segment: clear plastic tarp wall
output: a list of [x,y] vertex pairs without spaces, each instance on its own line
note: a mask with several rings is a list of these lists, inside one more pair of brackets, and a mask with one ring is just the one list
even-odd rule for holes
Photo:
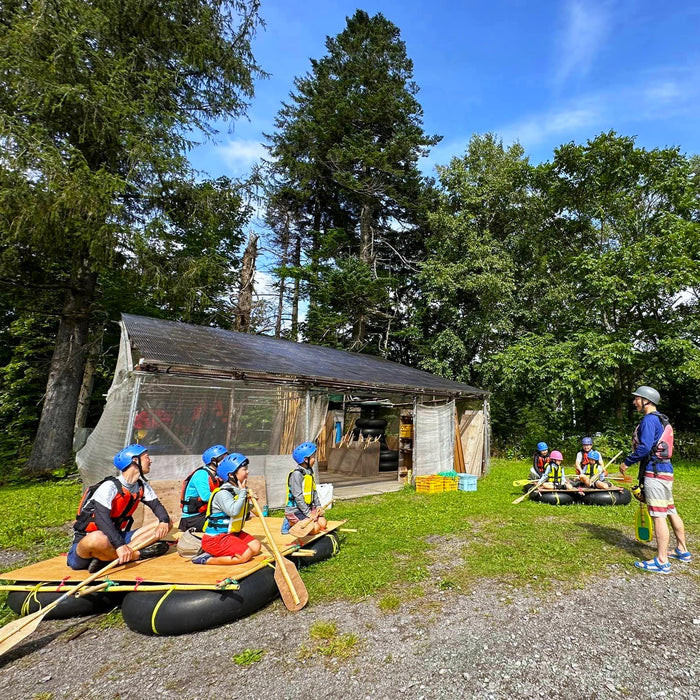
[[240,452],[251,458],[251,465],[258,463],[261,473],[265,473],[263,456],[289,455],[298,443],[315,438],[324,421],[328,402],[326,394],[295,387],[212,378],[199,378],[125,371],[120,359],[101,419],[77,457],[83,483],[89,484],[115,472],[112,461],[115,453],[127,444],[138,443],[147,446],[153,459],[151,478],[155,480],[181,479],[201,463],[201,453],[212,444],[225,444],[230,451]]

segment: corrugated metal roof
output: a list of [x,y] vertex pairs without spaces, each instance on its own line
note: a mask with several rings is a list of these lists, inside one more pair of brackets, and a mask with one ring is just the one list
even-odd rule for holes
[[345,389],[374,389],[395,390],[404,393],[432,393],[444,396],[486,396],[485,391],[370,355],[348,352],[314,345],[281,340],[267,336],[247,334],[215,328],[124,314],[122,318],[132,350],[135,362],[143,361],[160,369],[171,368],[176,371],[205,370],[228,376],[297,381]]

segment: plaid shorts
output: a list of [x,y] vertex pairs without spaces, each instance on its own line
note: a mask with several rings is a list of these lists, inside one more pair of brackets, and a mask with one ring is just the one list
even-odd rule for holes
[[664,518],[668,515],[677,515],[672,492],[673,486],[673,473],[659,472],[657,477],[651,476],[647,474],[644,479],[644,494],[649,513],[653,517]]

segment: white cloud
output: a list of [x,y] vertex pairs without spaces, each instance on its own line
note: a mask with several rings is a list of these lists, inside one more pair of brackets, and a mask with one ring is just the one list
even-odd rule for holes
[[547,141],[552,138],[570,139],[575,134],[582,130],[594,129],[603,119],[606,111],[603,101],[589,98],[586,105],[582,106],[582,100],[577,100],[575,106],[552,110],[539,114],[532,115],[525,119],[496,131],[506,144],[517,141],[527,148]]
[[562,84],[575,74],[584,75],[588,73],[596,56],[608,35],[610,27],[610,20],[608,14],[603,6],[581,0],[570,0],[566,7],[566,21],[564,29],[558,40],[558,64],[555,75],[556,84]]
[[253,165],[258,162],[261,158],[266,156],[267,152],[264,147],[259,141],[251,140],[230,140],[217,148],[220,159],[231,169],[231,174],[236,175],[240,175],[247,174]]
[[665,105],[669,103],[675,103],[682,97],[683,92],[676,82],[669,80],[647,85],[644,96],[650,105]]

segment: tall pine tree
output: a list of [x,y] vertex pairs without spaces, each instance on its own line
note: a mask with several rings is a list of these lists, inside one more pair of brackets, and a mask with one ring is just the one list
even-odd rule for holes
[[440,138],[424,134],[417,86],[413,81],[413,67],[397,27],[380,14],[371,16],[359,9],[338,36],[326,40],[327,56],[313,61],[310,73],[296,80],[290,102],[282,106],[275,123],[276,132],[269,136],[269,151],[274,160],[269,167],[273,190],[269,200],[270,220],[282,222],[288,239],[290,233],[307,252],[303,275],[310,300],[305,332],[307,338],[314,342],[387,354],[392,336],[401,326],[407,286],[405,280],[410,264],[422,249],[419,230],[426,183],[416,164]]

